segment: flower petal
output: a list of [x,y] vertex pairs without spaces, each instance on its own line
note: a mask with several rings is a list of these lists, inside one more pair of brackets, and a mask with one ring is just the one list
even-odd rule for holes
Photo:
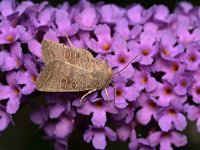
[[16,111],[19,109],[20,103],[20,97],[13,97],[9,99],[7,103],[6,110],[9,114],[13,114],[17,112]]
[[107,144],[106,141],[105,134],[101,132],[100,133],[96,132],[98,133],[95,133],[92,140],[92,145],[93,143],[94,148],[102,150],[104,150]]
[[93,113],[91,120],[93,124],[94,125],[98,127],[102,127],[106,125],[105,124],[107,120],[106,116],[106,112],[104,110],[100,109],[96,109]]
[[158,123],[161,129],[166,132],[170,130],[172,127],[172,118],[167,115],[164,116],[163,116],[159,119]]

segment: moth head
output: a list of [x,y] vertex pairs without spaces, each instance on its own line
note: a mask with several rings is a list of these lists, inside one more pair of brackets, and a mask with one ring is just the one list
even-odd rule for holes
[[112,79],[112,68],[108,66],[105,62],[99,62],[95,67],[92,73],[92,77],[94,78],[95,82],[99,83],[98,84],[98,88],[96,89],[102,89],[102,87],[107,87],[110,83]]

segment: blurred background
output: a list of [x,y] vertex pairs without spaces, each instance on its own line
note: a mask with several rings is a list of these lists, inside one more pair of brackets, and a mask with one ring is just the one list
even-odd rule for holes
[[[29,118],[29,114],[34,110],[29,106],[23,106],[17,113],[14,117],[15,126],[10,126],[0,137],[0,150],[53,150],[53,146],[47,141],[43,140],[44,131],[38,129],[38,127],[31,122]],[[172,11],[179,1],[177,0],[165,0],[161,1],[157,0],[131,0],[133,1],[127,0],[104,0],[105,3],[114,3],[120,6],[125,7],[133,3],[139,3],[146,8],[150,7],[154,4],[165,4]],[[185,147],[179,148],[174,149],[181,150],[200,150],[200,134],[196,132],[196,127],[195,123],[189,122],[188,126],[184,132],[188,138],[188,143]],[[77,129],[70,138],[69,141],[69,150],[78,150],[82,149],[87,150],[91,150],[93,149],[91,145],[84,142],[83,141],[82,133]],[[128,143],[117,141],[118,142],[108,143],[107,150],[128,150]],[[64,2],[64,0],[49,0],[51,5],[55,6]],[[189,0],[193,5],[198,6],[200,5],[200,0]],[[45,100],[42,98],[33,98],[32,101],[40,103]],[[69,0],[69,4],[74,4],[78,2],[78,0]],[[36,3],[37,3],[42,1],[36,0],[31,0]],[[89,0],[92,2],[99,2],[96,0]],[[23,0],[17,0],[20,2]]]

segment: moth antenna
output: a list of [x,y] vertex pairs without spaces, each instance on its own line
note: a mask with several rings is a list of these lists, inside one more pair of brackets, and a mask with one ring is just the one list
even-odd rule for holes
[[68,36],[66,35],[67,40],[70,45],[70,46],[75,47],[71,42]]
[[113,85],[114,91],[114,104],[116,104],[115,97],[116,99],[116,90],[115,86],[113,82],[110,83]]
[[139,52],[135,57],[131,59],[131,60],[124,68],[119,71],[112,74],[113,75],[118,74],[125,70],[133,61],[133,60],[139,56],[140,54]]
[[109,102],[109,98],[107,88],[104,88],[104,89],[107,99],[109,105],[110,100]]

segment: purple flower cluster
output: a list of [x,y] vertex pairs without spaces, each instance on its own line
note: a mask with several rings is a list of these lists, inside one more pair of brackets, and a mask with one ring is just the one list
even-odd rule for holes
[[[38,106],[38,110],[31,114],[31,120],[46,132],[45,139],[52,141],[56,150],[66,149],[68,146],[68,140],[75,129],[83,133],[83,140],[88,143],[91,143],[95,149],[105,149],[107,144],[107,140],[114,141],[118,140],[125,141],[129,141],[129,149],[154,150],[159,146],[161,150],[173,150],[172,146],[180,147],[187,144],[187,137],[181,132],[187,127],[187,119],[197,122],[197,130],[200,134],[200,83],[199,76],[200,70],[199,66],[200,62],[200,7],[194,7],[190,3],[184,2],[179,3],[172,13],[165,5],[155,5],[147,9],[143,8],[140,4],[134,4],[126,8],[122,8],[114,4],[109,4],[99,3],[93,4],[85,0],[81,0],[78,4],[71,6],[66,2],[53,8],[48,2],[44,2],[36,4],[30,1],[25,1],[18,3],[13,0],[2,0],[0,4],[0,113],[0,131],[4,131],[9,124],[13,124],[12,117],[20,108],[21,104],[26,104],[30,96],[36,96],[42,93],[35,90],[35,81],[44,64],[41,52],[41,44],[42,40],[47,39],[68,45],[66,37],[67,34],[74,46],[89,50],[98,59],[104,59],[113,69],[113,73],[123,69],[139,52],[139,55],[124,71],[114,75],[112,80],[115,85],[107,87],[108,98],[104,90],[95,92],[85,98],[81,106],[80,99],[83,93],[46,93],[46,106]],[[116,98],[114,95],[114,88],[116,91]],[[145,128],[145,130],[140,130],[137,128]]]

